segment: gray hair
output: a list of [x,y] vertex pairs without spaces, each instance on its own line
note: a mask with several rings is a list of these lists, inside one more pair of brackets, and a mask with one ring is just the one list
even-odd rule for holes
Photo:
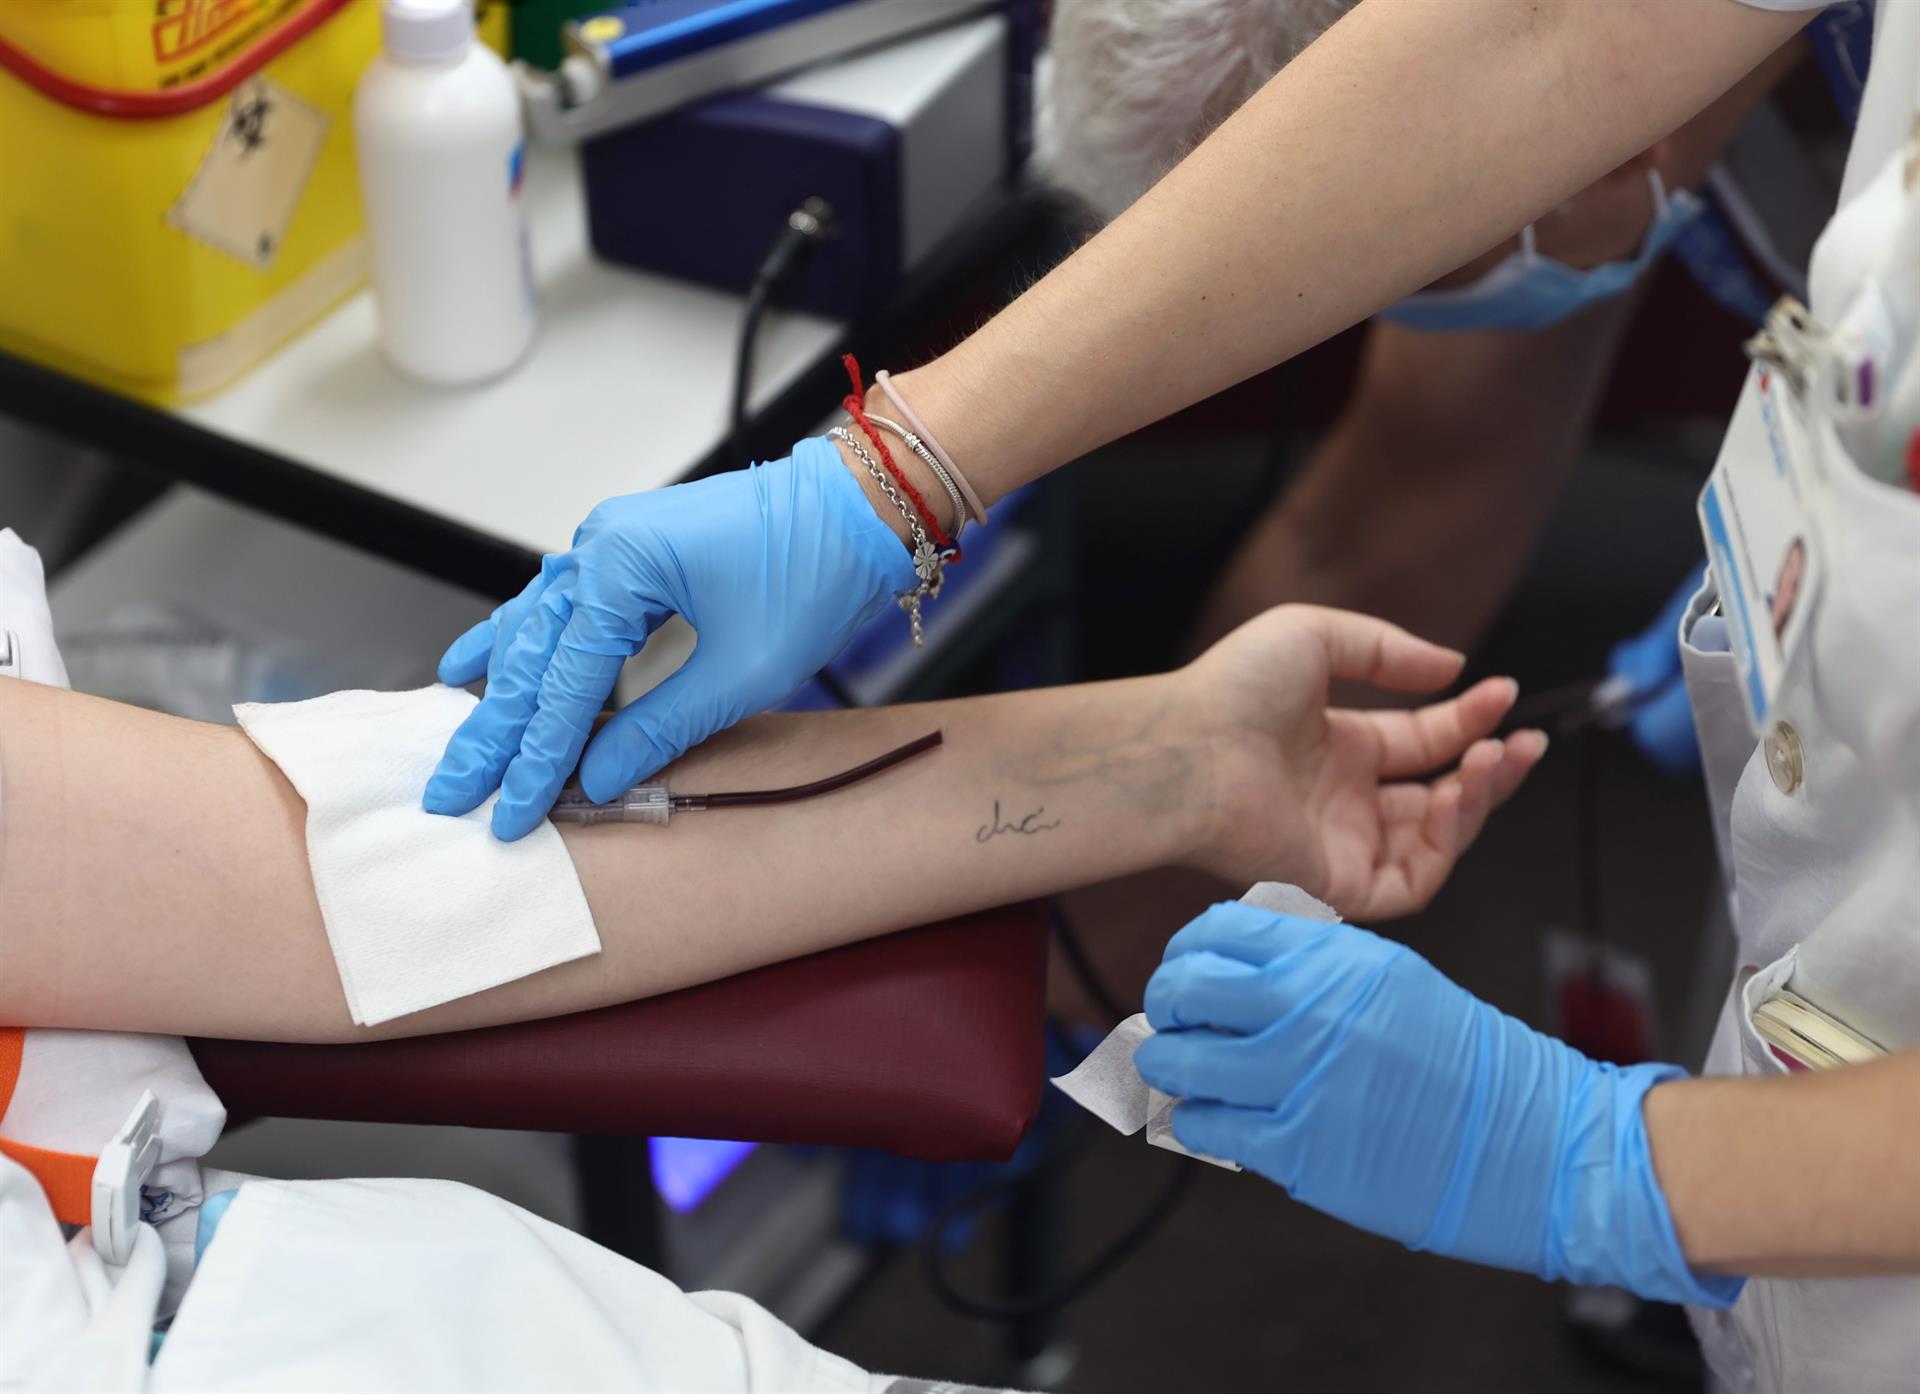
[[1357,0],[1056,0],[1052,24],[1052,118],[1057,144],[1051,174],[1057,184],[1084,200],[1101,219],[1111,219],[1133,202]]

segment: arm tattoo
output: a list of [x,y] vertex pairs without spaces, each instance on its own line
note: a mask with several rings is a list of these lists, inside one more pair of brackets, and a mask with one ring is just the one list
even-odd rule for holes
[[983,844],[1002,834],[1012,833],[1030,836],[1058,828],[1063,820],[1057,818],[1048,822],[1039,821],[1046,811],[1043,805],[1015,821],[1009,821],[1003,818],[1000,801],[994,800],[992,819],[978,828],[975,834],[975,842]]

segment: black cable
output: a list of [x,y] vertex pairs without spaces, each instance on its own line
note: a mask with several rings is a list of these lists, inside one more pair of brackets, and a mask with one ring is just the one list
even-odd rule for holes
[[[1066,1170],[1083,1156],[1100,1132],[1089,1123],[1064,1128],[1069,1140],[1046,1152],[1033,1166],[1019,1173],[990,1176],[937,1213],[921,1242],[922,1265],[931,1289],[942,1302],[961,1315],[1002,1322],[1026,1319],[1061,1310],[1107,1278],[1150,1240],[1180,1205],[1194,1180],[1196,1162],[1176,1155],[1168,1179],[1137,1220],[1075,1272],[1041,1291],[1002,1298],[982,1298],[960,1291],[947,1272],[942,1251],[944,1236],[961,1216],[991,1208],[1039,1176]],[[1115,1025],[1130,1015],[1100,977],[1082,943],[1056,905],[1051,908],[1051,926],[1069,966],[1091,1000]],[[861,707],[849,689],[826,667],[814,675],[824,690],[845,709]]]
[[[1037,1292],[1001,1298],[982,1298],[961,1291],[946,1270],[943,1251],[945,1235],[961,1216],[989,1209],[1038,1176],[1068,1169],[1086,1153],[1098,1130],[1084,1126],[1074,1130],[1067,1144],[1057,1146],[1025,1173],[990,1177],[942,1210],[931,1223],[921,1247],[922,1264],[930,1287],[944,1303],[961,1314],[987,1320],[1012,1321],[1052,1313],[1072,1303],[1106,1278],[1151,1239],[1183,1201],[1195,1173],[1191,1160],[1177,1157],[1164,1185],[1137,1220],[1094,1256],[1062,1280]],[[1094,968],[1081,940],[1055,905],[1050,913],[1051,924],[1068,964],[1091,1001],[1116,1024],[1130,1015]]]
[[1599,774],[1608,732],[1596,725],[1589,725],[1577,734],[1575,802],[1575,875],[1579,933],[1588,950],[1590,979],[1598,986],[1606,979],[1606,926],[1601,892],[1599,818]]
[[1600,868],[1599,787],[1608,736],[1640,709],[1666,696],[1683,678],[1677,670],[1644,689],[1601,699],[1608,680],[1586,679],[1527,697],[1516,703],[1498,729],[1499,736],[1528,727],[1540,727],[1575,741],[1574,866],[1577,931],[1587,951],[1589,977],[1596,986],[1605,982],[1608,947]]
[[1041,1175],[1067,1168],[1079,1160],[1099,1133],[1091,1124],[1079,1128],[1083,1141],[1048,1154],[1030,1170],[1018,1176],[991,1177],[939,1212],[921,1245],[922,1270],[936,1295],[947,1305],[962,1314],[986,1320],[1007,1321],[1029,1318],[1061,1310],[1102,1282],[1146,1244],[1183,1201],[1192,1184],[1198,1162],[1176,1154],[1167,1181],[1135,1222],[1066,1279],[1037,1292],[1002,1298],[983,1298],[960,1290],[947,1271],[942,1247],[945,1234],[962,1215],[986,1209],[1006,1194]]
[[1601,699],[1602,692],[1610,685],[1608,679],[1585,679],[1519,698],[1492,734],[1500,738],[1522,729],[1539,728],[1559,736],[1570,736],[1594,727],[1609,729],[1624,725],[1635,712],[1664,697],[1682,681],[1683,675],[1677,670],[1646,688],[1629,692],[1625,697]]
[[804,253],[832,234],[836,215],[830,204],[816,195],[789,214],[786,223],[756,271],[748,291],[736,347],[728,450],[737,463],[747,463],[747,404],[751,386],[753,353],[761,321],[773,294],[803,258]]

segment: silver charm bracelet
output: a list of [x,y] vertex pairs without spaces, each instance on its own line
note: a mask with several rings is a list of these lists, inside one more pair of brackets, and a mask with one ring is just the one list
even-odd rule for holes
[[958,485],[945,467],[916,433],[893,420],[868,412],[868,421],[873,425],[887,430],[901,439],[928,467],[945,489],[953,505],[956,522],[952,531],[957,541],[969,520],[969,512]]
[[937,549],[927,533],[918,514],[897,489],[893,481],[864,446],[844,426],[834,426],[828,435],[852,449],[883,492],[899,510],[908,527],[912,545],[912,563],[919,582],[917,587],[896,597],[897,602],[909,617],[914,648],[923,647],[921,600],[938,598],[943,584],[946,555]]

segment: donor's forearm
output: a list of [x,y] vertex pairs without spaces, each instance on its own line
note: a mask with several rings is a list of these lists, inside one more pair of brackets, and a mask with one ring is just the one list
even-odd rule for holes
[[891,709],[757,718],[717,737],[665,773],[681,791],[786,787],[838,772],[937,728],[945,734],[939,750],[820,801],[683,814],[666,827],[622,825],[562,828],[604,952],[368,1031],[352,1026],[313,889],[304,835],[306,807],[276,766],[237,730],[181,720],[25,682],[0,681],[0,1023],[314,1041],[450,1030],[567,1012],[643,997],[926,921],[1194,857],[1211,835],[1210,743],[1178,699],[1177,679],[1159,678]]

